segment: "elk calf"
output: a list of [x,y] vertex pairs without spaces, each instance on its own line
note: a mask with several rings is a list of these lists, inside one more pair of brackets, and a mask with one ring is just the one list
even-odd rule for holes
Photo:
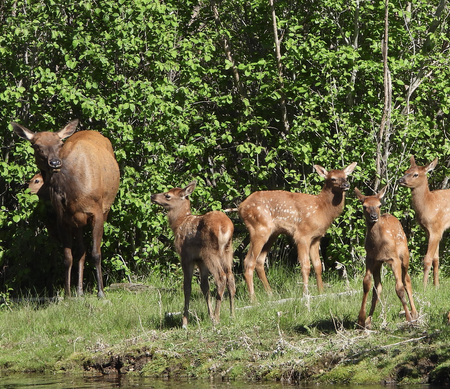
[[34,194],[38,195],[39,198],[43,200],[49,200],[49,195],[48,188],[47,188],[43,186],[44,184],[43,177],[41,173],[36,173],[33,177],[28,183],[28,187],[31,193]]
[[[367,228],[365,241],[366,259],[366,272],[363,281],[363,298],[361,307],[358,318],[358,324],[363,328],[370,328],[373,314],[378,300],[382,290],[381,277],[381,268],[384,262],[391,266],[396,282],[395,289],[404,309],[407,321],[410,322],[418,317],[413,299],[411,281],[408,274],[409,260],[409,252],[407,244],[407,239],[400,222],[393,216],[389,214],[380,215],[381,200],[384,196],[386,191],[386,187],[373,196],[365,196],[355,187],[355,192],[362,205]],[[371,286],[371,279],[372,275],[374,279],[374,287],[372,293],[372,303],[369,314],[366,321],[366,305],[367,299]],[[411,312],[409,311],[405,295],[405,289],[408,296],[411,307]]]
[[308,282],[310,271],[310,257],[314,267],[319,291],[323,291],[322,274],[322,265],[319,255],[319,248],[320,240],[331,224],[343,211],[345,200],[345,192],[350,188],[347,179],[358,163],[354,162],[343,170],[333,170],[329,171],[318,165],[314,165],[316,172],[325,179],[324,187],[318,195],[313,195],[283,191],[261,191],[252,193],[249,197],[240,204],[238,211],[250,234],[250,247],[244,261],[245,277],[251,301],[255,299],[253,280],[253,274],[255,269],[266,291],[270,293],[271,290],[264,270],[265,258],[271,246],[279,235],[283,234],[293,237],[297,247],[298,261],[301,266],[304,293],[308,293]]
[[399,181],[400,185],[407,187],[411,189],[412,205],[415,211],[418,223],[425,229],[428,239],[428,246],[426,254],[423,261],[424,271],[423,283],[426,288],[431,267],[433,266],[433,281],[435,286],[439,286],[439,244],[442,238],[444,231],[450,227],[450,189],[430,191],[428,186],[427,173],[435,168],[438,162],[438,158],[425,166],[417,166],[413,155],[410,159],[410,167]]
[[41,173],[37,173],[28,183],[28,188],[32,194],[36,194],[39,198],[39,202],[42,206],[40,208],[40,216],[41,220],[44,224],[50,237],[55,239],[61,241],[57,223],[57,216],[53,207],[51,203],[50,195],[48,186],[44,185],[43,177]]
[[[165,208],[168,212],[168,220],[175,237],[175,248],[181,259],[181,263],[184,276],[184,290],[185,302],[182,323],[184,328],[187,327],[192,278],[195,265],[200,269],[200,286],[207,303],[208,313],[214,323],[218,323],[220,318],[220,308],[226,286],[230,295],[230,307],[231,315],[234,316],[235,279],[232,271],[233,261],[233,255],[232,238],[234,230],[233,222],[223,213],[218,211],[209,212],[204,215],[192,215],[190,209],[190,201],[188,197],[194,191],[196,183],[192,182],[184,188],[174,188],[165,193],[153,194],[151,198],[152,202]],[[217,287],[216,304],[214,314],[211,305],[208,276],[210,272],[213,276]]]
[[[92,225],[92,257],[95,265],[99,297],[104,297],[101,263],[101,244],[104,224],[119,187],[120,174],[119,169],[110,141],[98,132],[94,131],[81,131],[74,134],[79,121],[75,119],[58,132],[45,132],[35,133],[16,123],[12,123],[13,130],[21,137],[31,142],[33,148],[36,163],[41,172],[43,183],[37,194],[44,197],[48,196],[55,211],[59,235],[64,247],[65,279],[65,296],[70,297],[71,272],[74,258],[78,261],[78,282],[77,295],[83,295],[83,275],[86,251],[83,241],[83,226]],[[75,240],[76,250],[72,250]]]

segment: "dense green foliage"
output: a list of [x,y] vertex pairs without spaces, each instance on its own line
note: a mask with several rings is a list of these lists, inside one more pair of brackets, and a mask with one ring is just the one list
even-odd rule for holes
[[[384,2],[376,0],[362,2],[335,0],[298,2],[279,0],[274,6],[281,45],[281,68],[277,68],[271,8],[268,0],[201,1],[147,0],[63,1],[5,0],[0,6],[0,131],[2,142],[0,157],[0,273],[3,293],[27,288],[46,289],[61,285],[62,268],[60,248],[49,243],[36,199],[21,186],[36,173],[31,147],[13,134],[9,122],[17,121],[34,131],[57,130],[73,118],[80,118],[82,129],[96,129],[111,138],[122,173],[121,187],[106,230],[103,248],[105,273],[110,281],[153,272],[168,274],[178,268],[164,214],[150,204],[150,194],[197,179],[198,185],[192,203],[198,212],[235,206],[254,190],[278,188],[317,194],[322,182],[312,169],[313,163],[332,169],[359,162],[352,180],[363,192],[372,193],[376,176],[389,187],[385,209],[395,213],[402,221],[410,240],[413,270],[421,271],[421,257],[426,247],[425,236],[414,221],[407,189],[398,188],[396,181],[407,167],[410,153],[421,165],[439,156],[440,162],[430,181],[433,188],[440,188],[448,175],[449,153],[448,131],[450,98],[450,85],[448,4],[446,0],[391,2],[389,12],[389,66],[392,82],[392,117],[385,134],[379,135],[384,103],[383,66],[380,43],[384,33]],[[352,191],[344,213],[329,230],[326,264],[329,268],[338,260],[351,272],[362,270],[364,225]],[[238,243],[245,237],[245,230],[235,216]],[[376,153],[384,155],[380,169],[375,168]],[[243,259],[243,244],[236,252],[237,264]],[[283,104],[288,115],[282,117]]]

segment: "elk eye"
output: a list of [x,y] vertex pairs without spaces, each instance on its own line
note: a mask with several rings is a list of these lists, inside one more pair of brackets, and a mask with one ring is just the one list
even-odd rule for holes
[[331,180],[332,182],[336,182],[338,180],[336,178],[332,177]]
[[165,198],[168,200],[170,200],[171,196],[169,194],[165,194]]
[[416,178],[420,175],[417,173],[416,173],[412,176],[415,178]]

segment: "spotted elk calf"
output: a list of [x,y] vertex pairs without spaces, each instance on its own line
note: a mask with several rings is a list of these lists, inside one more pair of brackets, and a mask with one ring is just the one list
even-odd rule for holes
[[292,237],[297,247],[298,261],[301,266],[304,293],[308,293],[308,283],[310,271],[310,257],[315,271],[319,291],[323,291],[322,274],[322,265],[319,255],[319,247],[320,241],[333,221],[342,213],[345,201],[345,194],[349,187],[348,177],[358,164],[354,162],[343,170],[333,170],[329,171],[318,165],[314,165],[316,172],[326,180],[321,192],[317,195],[279,191],[260,191],[252,193],[249,197],[240,204],[238,211],[249,232],[250,238],[250,247],[244,261],[245,277],[251,301],[255,299],[253,275],[255,269],[266,291],[270,293],[271,289],[264,270],[265,259],[273,243],[281,233]]
[[[381,277],[381,268],[384,263],[389,264],[393,271],[396,283],[395,288],[397,294],[402,304],[408,323],[417,318],[418,315],[414,304],[410,276],[408,275],[409,259],[409,253],[406,236],[398,219],[390,214],[385,214],[381,215],[381,201],[386,192],[386,186],[374,196],[365,196],[355,187],[355,192],[363,207],[363,211],[366,222],[366,236],[365,240],[366,260],[366,272],[363,281],[363,298],[361,307],[358,318],[358,325],[362,328],[370,328],[373,314],[382,290]],[[371,288],[371,281],[372,275],[374,280],[374,286],[372,294],[372,303],[368,317],[366,318],[366,304],[369,292]],[[408,308],[405,294],[405,290],[408,296],[411,307],[411,313]]]
[[[234,310],[235,282],[232,270],[233,262],[233,254],[232,239],[234,227],[230,219],[223,213],[219,211],[214,211],[201,215],[191,215],[189,196],[195,189],[196,183],[192,182],[184,188],[174,188],[165,193],[153,194],[151,198],[152,202],[161,206],[168,211],[168,220],[175,237],[175,249],[180,256],[184,279],[184,292],[185,302],[182,323],[184,328],[187,328],[192,279],[195,266],[199,267],[200,275],[200,286],[207,303],[208,313],[214,323],[218,323],[220,318],[220,307],[226,287],[230,296],[230,307],[231,315],[234,316]],[[214,315],[211,306],[208,276],[211,272],[217,287],[217,294]]]
[[438,158],[425,166],[418,166],[415,161],[414,156],[410,157],[410,167],[399,181],[400,185],[411,188],[412,206],[415,210],[417,222],[425,229],[428,239],[428,246],[426,254],[423,260],[424,272],[423,285],[427,286],[430,269],[433,265],[433,282],[435,286],[439,286],[439,244],[445,231],[450,227],[450,189],[430,191],[428,186],[427,173],[433,170],[436,166],[438,162]]

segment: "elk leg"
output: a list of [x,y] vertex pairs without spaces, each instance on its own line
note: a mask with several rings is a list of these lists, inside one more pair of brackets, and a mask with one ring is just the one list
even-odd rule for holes
[[[262,250],[268,239],[264,239],[264,234],[253,232],[250,229],[250,245],[249,250],[245,258],[244,263],[244,273],[245,279],[248,289],[251,301],[255,301],[255,296],[253,279],[253,275],[254,271],[257,266],[257,262]],[[257,271],[257,273],[263,284],[265,289],[270,291],[270,287],[265,274],[264,268],[259,265]]]
[[382,264],[380,263],[376,263],[373,269],[373,273],[374,285],[372,293],[372,300],[371,307],[369,313],[368,318],[366,322],[366,327],[369,328],[371,327],[371,323],[373,314],[375,310],[377,303],[381,295],[382,290],[381,277],[381,268]]
[[264,245],[259,255],[256,260],[256,270],[257,274],[263,285],[266,292],[270,295],[273,294],[267,278],[265,271],[265,264],[267,255],[274,242],[277,238],[277,236],[271,236]]
[[212,316],[213,321],[215,324],[219,323],[220,319],[220,310],[221,304],[223,300],[223,295],[224,295],[227,283],[227,276],[223,270],[220,270],[213,274],[215,281],[217,289],[216,299],[216,303],[215,307],[214,316]]
[[308,285],[311,265],[310,266],[309,251],[309,245],[303,240],[298,240],[297,243],[297,247],[298,261],[301,267],[301,270],[303,282],[303,295],[309,295]]
[[439,285],[439,248],[440,240],[442,239],[442,235],[441,233],[439,239],[436,244],[436,248],[433,257],[433,282],[436,287],[440,286]]
[[102,271],[101,264],[101,243],[103,235],[104,230],[103,219],[103,215],[102,213],[98,215],[94,215],[92,225],[92,236],[93,240],[92,255],[93,262],[96,269],[96,274],[98,289],[98,297],[103,298],[105,297],[103,285]]
[[230,298],[230,313],[233,318],[235,315],[235,310],[234,301],[236,290],[234,275],[232,270],[233,262],[233,252],[231,242],[225,250],[224,259],[225,264],[224,269],[226,276],[226,283]]
[[415,306],[413,296],[411,280],[409,275],[407,272],[407,267],[402,267],[402,273],[403,283],[405,287],[406,293],[407,293],[411,308],[411,318],[415,321],[418,317],[418,313]]
[[439,286],[439,278],[438,274],[439,268],[439,243],[442,235],[427,231],[427,234],[429,239],[427,251],[423,261],[424,270],[424,274],[423,283],[425,289],[428,282],[429,273],[433,265],[433,281],[435,286]]
[[84,292],[83,291],[83,282],[84,268],[86,256],[86,250],[83,241],[83,232],[81,228],[78,228],[75,233],[75,250],[74,248],[75,256],[75,260],[78,260],[78,279],[77,296],[83,296]]
[[230,314],[234,319],[235,315],[235,305],[234,301],[236,290],[234,275],[233,275],[231,268],[227,273],[227,287],[229,292],[230,298]]
[[313,265],[315,274],[316,274],[317,285],[319,293],[323,292],[322,270],[322,262],[321,262],[319,253],[320,239],[315,239],[317,240],[314,240],[310,248],[310,253],[311,261]]
[[[210,272],[206,266],[203,262],[198,264],[200,272],[200,286],[205,299],[207,304],[208,314],[213,322],[215,322],[215,317],[214,317],[211,303],[210,292],[208,277]],[[213,276],[217,285],[218,277],[214,273]],[[211,258],[212,262],[216,262],[216,259]],[[219,293],[219,284],[217,288]],[[220,301],[219,303],[219,310],[220,308]],[[217,308],[217,301],[216,306]]]
[[395,289],[398,296],[402,304],[403,308],[405,312],[406,319],[409,323],[412,321],[411,314],[408,307],[405,295],[405,287],[403,281],[403,277],[400,260],[401,259],[397,258],[392,261],[391,265],[394,275],[396,284],[395,285]]
[[250,243],[249,250],[244,260],[244,275],[248,290],[251,302],[252,301],[254,301],[255,297],[253,279],[253,274],[256,266],[256,262],[253,257],[252,250],[253,252],[253,247],[252,243]]
[[366,306],[369,290],[370,292],[371,287],[371,283],[372,273],[370,269],[371,268],[366,267],[366,272],[363,281],[363,297],[361,306],[360,311],[358,317],[358,324],[361,328],[365,328],[366,316]]
[[194,263],[187,260],[185,264],[182,258],[182,267],[184,278],[183,288],[184,292],[184,308],[182,322],[182,327],[186,329],[187,328],[189,309],[189,304],[191,293],[191,286],[194,267]]
[[72,249],[72,236],[71,229],[67,227],[62,227],[62,237],[64,249],[64,254],[65,276],[65,287],[64,285],[65,293],[65,297],[71,297],[71,291],[70,287],[71,283],[71,274],[73,262]]

